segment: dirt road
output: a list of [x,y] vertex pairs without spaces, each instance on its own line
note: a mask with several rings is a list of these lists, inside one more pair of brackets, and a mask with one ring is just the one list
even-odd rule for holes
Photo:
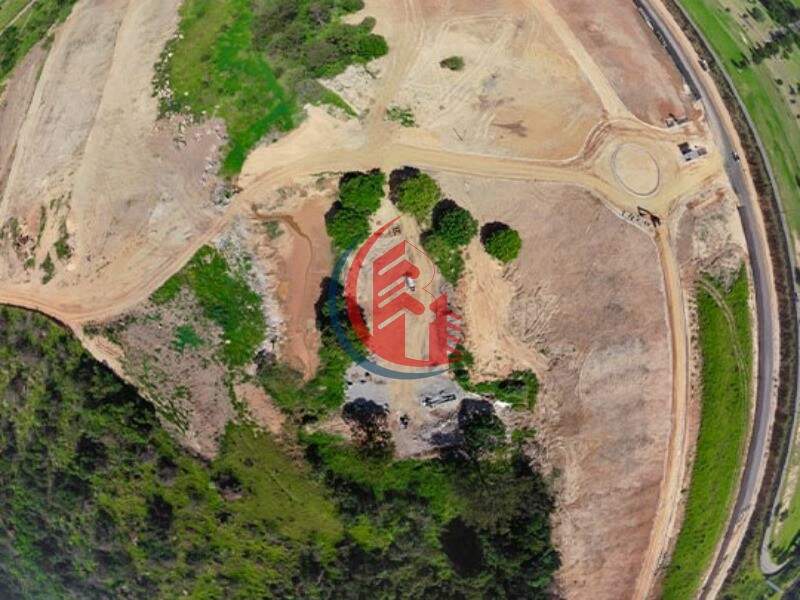
[[664,476],[662,480],[657,512],[652,526],[650,547],[644,557],[633,598],[645,598],[649,596],[671,537],[676,528],[678,512],[690,441],[687,434],[688,424],[689,372],[689,348],[687,319],[679,266],[676,256],[670,241],[669,228],[663,225],[656,229],[656,240],[663,273],[670,325],[673,377],[671,427],[668,453],[665,459]]

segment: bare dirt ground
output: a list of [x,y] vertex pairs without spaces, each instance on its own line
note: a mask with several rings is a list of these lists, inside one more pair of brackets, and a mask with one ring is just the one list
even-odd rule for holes
[[0,130],[3,134],[0,138],[0,194],[2,194],[17,142],[17,138],[35,91],[40,69],[48,53],[38,44],[25,58],[15,70],[13,75],[7,83],[4,91],[0,97]]
[[[14,282],[15,293],[22,298],[58,296],[62,306],[77,309],[127,292],[136,279],[147,281],[152,266],[172,261],[193,237],[210,229],[217,214],[210,200],[216,181],[206,173],[222,140],[220,126],[212,122],[180,132],[173,122],[156,123],[157,104],[151,93],[152,67],[177,22],[177,2],[110,0],[102,2],[83,1],[77,4],[72,15],[58,31],[16,139],[14,158],[2,166],[4,195],[0,201],[0,225],[15,221],[17,235],[7,237],[1,248],[0,278]],[[43,284],[46,271],[41,268],[48,255],[55,265],[52,281]],[[70,247],[57,258],[54,245],[60,239]],[[19,104],[9,89],[8,107]]]
[[[541,373],[542,389],[534,420],[547,452],[546,463],[559,472],[558,489],[557,539],[564,563],[559,579],[568,598],[629,598],[655,515],[669,435],[671,376],[669,332],[664,309],[665,301],[656,248],[648,234],[615,217],[595,197],[572,186],[491,182],[483,179],[440,176],[448,194],[470,209],[482,222],[500,220],[519,230],[524,242],[517,269],[504,279],[519,285],[518,302],[539,298],[538,311],[546,321],[539,326],[542,335],[530,345],[549,360],[549,368]],[[474,322],[500,322],[492,306],[482,306],[481,298],[460,297],[466,308],[469,350],[476,351],[469,334]],[[512,335],[524,336],[526,332],[511,330]],[[473,306],[485,314],[473,314]]]
[[[677,117],[692,117],[696,111],[680,74],[639,13],[633,2],[620,2],[613,0],[562,0],[559,4],[560,11],[580,41],[596,60],[627,107],[639,118],[651,124],[662,126],[667,116],[671,114]],[[646,74],[646,84],[643,84],[642,74]]]
[[324,279],[330,276],[333,266],[333,256],[325,227],[324,216],[335,199],[335,178],[326,178],[304,184],[297,182],[251,205],[250,237],[253,247],[253,255],[259,260],[259,267],[278,282],[277,295],[287,325],[278,331],[278,355],[307,378],[311,376],[318,366],[319,332],[316,326],[315,304],[319,299]]
[[[88,321],[108,322],[144,307],[148,297],[199,248],[233,226],[240,229],[265,270],[288,280],[274,289],[283,315],[272,314],[285,355],[307,373],[314,369],[315,334],[309,327],[317,283],[331,262],[320,219],[331,198],[315,188],[316,175],[379,167],[387,171],[409,164],[435,172],[451,195],[484,221],[503,220],[520,230],[526,243],[515,270],[503,272],[473,245],[461,296],[471,338],[486,376],[524,365],[533,366],[545,382],[536,415],[548,465],[560,470],[556,535],[564,561],[558,584],[567,597],[617,598],[633,596],[640,570],[651,581],[672,532],[687,450],[686,315],[672,239],[670,214],[719,179],[723,162],[697,110],[685,127],[667,130],[654,125],[685,105],[682,84],[631,8],[607,1],[555,0],[481,2],[368,0],[364,14],[374,15],[392,50],[368,76],[351,70],[330,85],[360,87],[351,95],[362,117],[348,120],[314,107],[298,130],[251,153],[238,183],[242,190],[227,208],[213,206],[214,164],[225,133],[213,122],[178,132],[176,123],[159,122],[150,89],[153,63],[176,25],[178,0],[82,0],[58,32],[26,111],[30,83],[10,92],[0,117],[26,110],[12,156],[8,152],[0,210],[0,301],[39,309],[77,328]],[[202,453],[233,412],[223,405],[213,416],[210,399],[185,431],[205,431],[206,438],[185,437]],[[92,351],[124,372],[127,354],[105,343],[86,341]],[[390,106],[410,107],[417,127],[405,128],[385,118]],[[687,165],[676,148],[681,141],[706,146],[708,155]],[[437,63],[451,54],[465,57],[463,72],[442,70]],[[412,406],[417,392],[395,383],[389,395]],[[666,221],[655,233],[637,213],[642,206]],[[296,203],[280,207],[281,191],[301,181]],[[167,332],[140,331],[147,344],[167,344]],[[283,234],[271,240],[263,222],[277,219]],[[43,283],[46,256],[56,264],[51,282]],[[57,241],[66,242],[71,252],[57,258]],[[250,409],[266,416],[262,397]],[[643,70],[658,84],[640,85]],[[502,342],[489,343],[493,326]],[[492,302],[477,298],[490,291]]]

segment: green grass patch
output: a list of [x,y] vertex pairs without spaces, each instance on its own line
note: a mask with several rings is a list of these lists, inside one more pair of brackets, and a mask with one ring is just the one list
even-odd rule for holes
[[200,119],[215,115],[226,122],[229,140],[222,166],[222,174],[229,177],[239,172],[249,151],[269,132],[289,130],[298,123],[300,107],[307,102],[332,104],[351,114],[355,112],[340,97],[317,82],[316,78],[336,75],[353,63],[364,63],[387,52],[385,40],[371,32],[375,20],[365,20],[357,25],[343,24],[341,17],[362,7],[360,2],[333,0],[188,0],[182,5],[179,36],[168,44],[157,67],[155,86],[161,95],[163,112],[186,112]]
[[206,246],[199,250],[186,266],[151,296],[151,300],[158,305],[172,301],[185,287],[194,293],[206,317],[221,327],[223,334],[222,358],[229,367],[243,366],[253,359],[256,349],[264,340],[266,325],[259,295],[251,289],[242,274],[233,272],[224,257],[214,248]]
[[4,29],[28,4],[29,0],[5,0],[0,3],[0,30]]
[[[710,566],[716,546],[724,532],[738,485],[745,449],[748,428],[752,372],[752,347],[748,279],[743,268],[727,292],[709,280],[697,288],[699,328],[699,341],[702,359],[702,403],[700,428],[684,520],[664,582],[663,595],[664,600],[689,598],[695,595],[705,573]],[[710,286],[724,299],[721,305],[706,286]]]
[[196,349],[205,343],[202,337],[200,337],[191,325],[182,325],[175,329],[175,336],[172,345],[175,350],[179,352],[183,352],[185,348]]
[[43,273],[41,281],[44,285],[50,282],[54,276],[55,272],[55,265],[49,252],[43,261],[40,266],[40,268]]
[[73,252],[71,247],[69,244],[69,234],[65,222],[61,222],[59,232],[59,237],[55,243],[54,248],[57,258],[62,261],[69,260],[71,257]]

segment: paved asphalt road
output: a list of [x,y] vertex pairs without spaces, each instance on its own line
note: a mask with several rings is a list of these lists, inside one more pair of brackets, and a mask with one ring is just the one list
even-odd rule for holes
[[[773,350],[773,338],[779,333],[773,328],[777,320],[776,310],[770,299],[773,293],[773,283],[769,276],[768,247],[757,217],[757,199],[750,193],[741,164],[734,157],[734,146],[714,103],[710,99],[708,88],[684,50],[647,0],[641,0],[638,4],[660,31],[673,57],[704,104],[706,115],[717,144],[726,156],[725,168],[733,188],[739,199],[739,211],[746,239],[754,281],[758,331],[758,361],[755,420],[750,445],[748,449],[743,477],[732,515],[725,532],[722,548],[715,560],[714,566],[708,581],[713,581],[722,565],[724,557],[738,551],[733,539],[733,531],[740,520],[746,517],[750,508],[755,504],[759,490],[759,475],[762,471],[771,418],[775,410],[772,383],[777,377],[778,362]],[[762,552],[762,568],[778,566],[765,564]]]

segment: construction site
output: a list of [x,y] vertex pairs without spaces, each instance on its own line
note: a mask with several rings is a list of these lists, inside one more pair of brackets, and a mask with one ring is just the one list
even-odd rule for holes
[[[740,218],[740,201],[728,175],[732,149],[720,145],[705,104],[634,3],[611,0],[369,1],[353,21],[369,15],[390,49],[386,56],[320,81],[354,109],[356,117],[324,105],[306,105],[300,126],[254,147],[233,184],[217,174],[227,139],[224,121],[162,117],[152,92],[153,66],[177,27],[179,0],[82,0],[55,33],[50,50],[36,49],[13,72],[0,96],[0,302],[40,311],[73,329],[91,353],[174,414],[170,430],[191,452],[213,460],[227,424],[243,407],[257,423],[280,437],[286,418],[263,390],[243,376],[231,396],[214,354],[225,334],[185,291],[162,305],[154,294],[206,246],[238,265],[259,300],[268,335],[259,350],[310,380],[318,370],[324,342],[318,327],[318,303],[336,263],[325,222],[343,172],[414,168],[433,177],[445,198],[468,210],[480,224],[501,222],[518,231],[522,244],[517,260],[504,265],[487,254],[477,238],[464,247],[464,273],[454,286],[435,273],[429,289],[445,292],[462,321],[463,347],[474,357],[473,378],[479,383],[530,370],[540,382],[534,410],[522,412],[495,402],[498,417],[512,428],[535,428],[538,441],[530,459],[552,480],[555,497],[554,541],[562,560],[554,590],[567,598],[656,598],[680,529],[700,419],[701,375],[696,298],[697,282],[704,276],[731,283],[742,268],[752,281],[748,246]],[[384,378],[353,362],[343,383],[348,401],[368,398],[385,407],[397,457],[430,458],[454,430],[461,401],[481,396],[460,386],[449,372],[418,380]],[[420,244],[422,227],[385,198],[369,222],[373,231],[396,218],[403,238]],[[194,353],[175,349],[171,331],[188,322],[205,338]],[[341,414],[314,424],[315,430],[348,434]],[[386,117],[394,106],[414,116],[411,127]],[[463,57],[463,70],[444,70],[439,62],[450,56]],[[425,332],[410,332],[415,344]]]

